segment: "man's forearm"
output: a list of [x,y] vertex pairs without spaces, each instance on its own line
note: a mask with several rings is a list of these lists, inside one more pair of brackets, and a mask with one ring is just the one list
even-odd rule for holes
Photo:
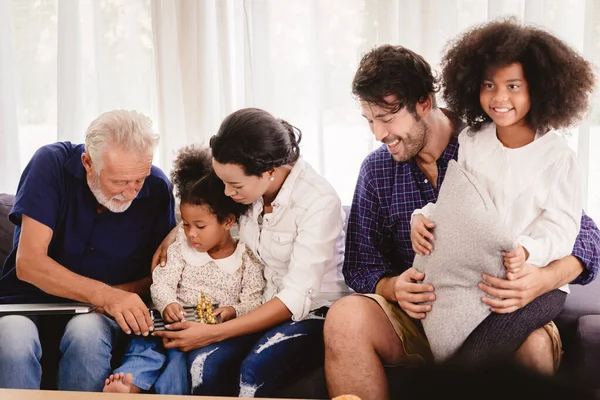
[[583,272],[584,267],[581,261],[576,257],[571,255],[558,260],[554,261],[544,268],[542,270],[545,276],[545,283],[546,293],[563,286],[571,282],[579,276]]
[[394,290],[394,281],[396,277],[383,277],[377,282],[375,289],[375,293],[383,297],[392,303],[396,301]]
[[99,281],[84,277],[73,272],[59,264],[48,256],[30,255],[30,256],[17,253],[16,268],[18,278],[31,284],[52,295],[99,306],[103,305],[105,293],[109,286]]
[[147,277],[136,281],[126,283],[112,286],[115,288],[123,290],[129,292],[135,293],[141,296],[145,296],[149,294],[150,287],[152,283],[152,277]]

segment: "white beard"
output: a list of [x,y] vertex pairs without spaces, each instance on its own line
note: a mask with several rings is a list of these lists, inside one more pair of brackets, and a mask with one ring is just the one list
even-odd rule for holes
[[110,211],[114,213],[121,213],[126,211],[131,205],[133,200],[124,203],[116,201],[121,201],[126,200],[122,194],[116,195],[109,199],[108,197],[104,195],[101,188],[98,174],[94,173],[93,179],[87,179],[88,185],[91,191],[98,202],[100,204],[105,207]]

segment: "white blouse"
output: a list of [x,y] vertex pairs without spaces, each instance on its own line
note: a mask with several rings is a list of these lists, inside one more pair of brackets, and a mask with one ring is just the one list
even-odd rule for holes
[[279,298],[293,314],[291,319],[298,321],[306,317],[310,311],[330,304],[342,296],[352,292],[345,284],[341,271],[343,260],[345,235],[343,229],[344,214],[339,196],[330,184],[307,163],[300,158],[295,164],[274,201],[272,213],[265,214],[260,225],[259,219],[263,211],[264,204],[261,198],[252,205],[247,215],[240,217],[239,230],[240,237],[264,263],[264,274],[266,281],[263,301],[268,301],[275,297]]
[[[569,147],[565,140],[554,131],[550,131],[544,134],[537,134],[534,141],[520,148],[506,148],[497,137],[495,123],[488,123],[479,132],[472,132],[467,127],[459,136],[458,163],[475,177],[486,189],[494,203],[500,218],[517,238],[518,242],[530,253],[527,263],[542,267],[553,261],[571,254],[577,236],[579,232],[582,212],[580,173],[576,155]],[[423,210],[424,215],[431,215],[434,211],[428,204]],[[569,292],[567,284],[560,289]]]

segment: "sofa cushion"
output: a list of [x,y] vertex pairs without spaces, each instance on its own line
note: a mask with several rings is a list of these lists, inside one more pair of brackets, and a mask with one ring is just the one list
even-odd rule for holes
[[483,273],[493,276],[504,277],[506,272],[503,262],[502,251],[511,251],[517,246],[516,239],[500,221],[492,200],[471,174],[461,168],[457,162],[452,160],[449,164],[432,219],[435,224],[433,233],[435,238],[433,251],[427,256],[416,256],[413,264],[416,269],[425,273],[424,283],[431,284],[435,287],[436,298],[431,310],[422,322],[436,361],[443,361],[452,356],[476,326],[490,314],[489,307],[481,301],[483,293],[477,286]]
[[8,215],[11,210],[14,203],[14,195],[8,194],[0,193],[0,271],[5,259],[11,251],[13,246],[13,237],[14,227],[13,223],[8,220]]
[[600,279],[596,279],[586,286],[576,285],[569,285],[570,292],[567,298],[562,312],[557,318],[557,325],[562,326],[573,325],[581,316],[592,315],[600,315]]

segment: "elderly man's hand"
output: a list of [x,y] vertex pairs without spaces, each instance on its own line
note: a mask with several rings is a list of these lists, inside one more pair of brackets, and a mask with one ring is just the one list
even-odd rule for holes
[[129,335],[132,332],[137,335],[141,334],[145,336],[153,329],[153,323],[148,308],[137,294],[114,288],[108,288],[104,296],[104,302],[100,306],[108,314],[114,318],[124,332]]

